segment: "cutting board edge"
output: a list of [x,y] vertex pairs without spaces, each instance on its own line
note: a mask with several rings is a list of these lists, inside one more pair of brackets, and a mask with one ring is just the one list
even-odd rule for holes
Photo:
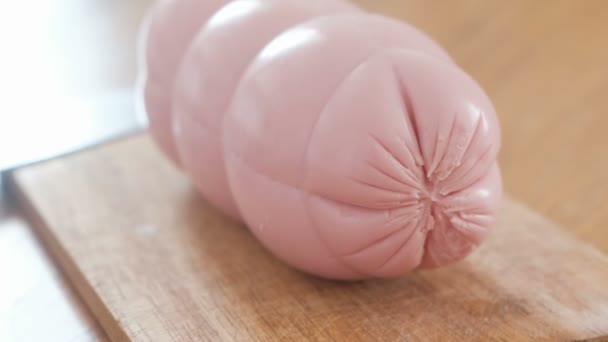
[[77,294],[83,301],[88,309],[92,312],[95,319],[109,338],[113,341],[130,341],[126,332],[122,329],[116,329],[116,327],[120,327],[115,318],[87,280],[68,251],[62,247],[58,240],[51,233],[52,229],[45,229],[46,223],[44,219],[35,209],[35,205],[26,193],[22,189],[19,178],[19,171],[36,166],[27,166],[23,168],[9,172],[6,185],[12,198],[14,199],[17,206],[22,212],[31,225],[35,234],[41,241],[44,248],[52,258],[53,262],[64,275],[69,285],[75,290]]

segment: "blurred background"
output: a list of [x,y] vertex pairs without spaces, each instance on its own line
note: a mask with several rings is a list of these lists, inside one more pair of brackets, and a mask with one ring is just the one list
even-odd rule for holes
[[136,118],[132,109],[132,94],[131,89],[135,75],[134,61],[135,55],[136,30],[148,1],[22,0],[0,2],[0,107],[0,170],[33,158],[48,156],[78,143],[86,143],[90,138],[131,125]]
[[[447,1],[439,0],[362,0],[356,2],[369,9],[408,21],[426,32],[442,44],[460,65],[481,83],[495,103],[503,127],[503,147],[500,158],[507,194],[562,225],[603,252],[608,252],[608,72],[608,0],[540,0],[536,1],[470,0]],[[136,77],[136,44],[138,27],[151,0],[0,0],[0,171],[38,159],[52,157],[70,147],[94,144],[97,140],[144,124],[134,111],[132,87]],[[59,341],[104,340],[103,334],[60,275],[33,235],[25,220],[6,197],[0,200],[0,341]]]

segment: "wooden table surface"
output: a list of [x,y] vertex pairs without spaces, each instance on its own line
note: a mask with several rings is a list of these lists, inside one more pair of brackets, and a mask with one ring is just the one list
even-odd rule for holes
[[[550,0],[528,1],[474,0],[444,1],[360,0],[363,6],[413,23],[443,44],[457,62],[480,82],[492,98],[499,113],[503,130],[503,146],[500,159],[507,192],[549,218],[572,230],[575,234],[608,253],[608,137],[604,132],[608,124],[608,101],[604,100],[608,84],[608,2],[601,0]],[[4,18],[26,18],[38,12],[47,15],[35,20],[2,20],[1,39],[16,47],[0,66],[3,75],[13,75],[0,81],[3,102],[21,92],[34,96],[47,92],[49,88],[74,96],[87,96],[129,87],[135,78],[134,39],[138,23],[149,1],[95,0],[56,0],[48,2],[48,11],[29,11],[29,7],[41,5],[35,0],[14,2],[17,11],[0,10]],[[0,240],[9,241],[5,233],[14,227],[14,221],[0,218]],[[12,324],[6,318],[15,312],[15,306],[1,307],[0,326]],[[22,51],[22,39],[41,43],[33,51]],[[33,72],[22,73],[6,60],[27,64]],[[30,252],[33,258],[41,255],[35,249]],[[46,82],[36,82],[41,74]],[[25,30],[22,22],[29,23]]]

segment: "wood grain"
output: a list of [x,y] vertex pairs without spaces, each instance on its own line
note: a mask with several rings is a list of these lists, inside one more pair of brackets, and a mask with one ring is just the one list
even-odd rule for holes
[[166,162],[145,135],[124,140],[83,153],[23,169],[14,174],[14,184],[31,216],[38,218],[38,229],[112,339],[141,341],[230,340],[238,341],[321,340],[357,341],[362,340],[495,340],[582,339],[608,334],[608,258],[512,200],[505,201],[497,229],[488,242],[467,261],[444,269],[416,273],[398,280],[348,283],[331,282],[304,275],[287,267],[268,254],[245,229],[221,216],[200,198],[181,174]]

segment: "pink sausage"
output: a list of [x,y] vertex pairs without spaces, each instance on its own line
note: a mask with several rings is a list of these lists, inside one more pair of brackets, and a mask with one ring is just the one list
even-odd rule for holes
[[144,96],[144,103],[148,118],[151,134],[163,152],[176,164],[180,164],[172,130],[172,94],[177,70],[186,50],[201,27],[204,26],[209,17],[230,0],[164,0],[158,2],[149,12],[145,20],[145,27],[141,40],[143,46],[140,52],[143,62],[142,88]]
[[495,162],[499,146],[498,122],[491,104],[477,84],[450,61],[423,36],[405,25],[389,25],[390,21],[381,17],[358,14],[320,19],[292,29],[274,40],[257,58],[242,81],[225,124],[226,164],[233,193],[243,216],[253,232],[267,248],[294,267],[326,277],[346,279],[399,276],[423,265],[442,265],[461,259],[484,238],[494,218],[500,191],[500,181]]
[[219,10],[201,30],[182,60],[173,95],[173,114],[179,131],[175,138],[184,168],[209,201],[233,217],[241,217],[264,246],[285,262],[305,272],[336,279],[358,279],[399,276],[420,267],[434,267],[459,261],[481,243],[492,228],[502,191],[496,158],[500,145],[499,123],[491,103],[475,81],[458,68],[437,44],[413,27],[395,20],[367,14],[337,2],[319,2],[239,0]]

